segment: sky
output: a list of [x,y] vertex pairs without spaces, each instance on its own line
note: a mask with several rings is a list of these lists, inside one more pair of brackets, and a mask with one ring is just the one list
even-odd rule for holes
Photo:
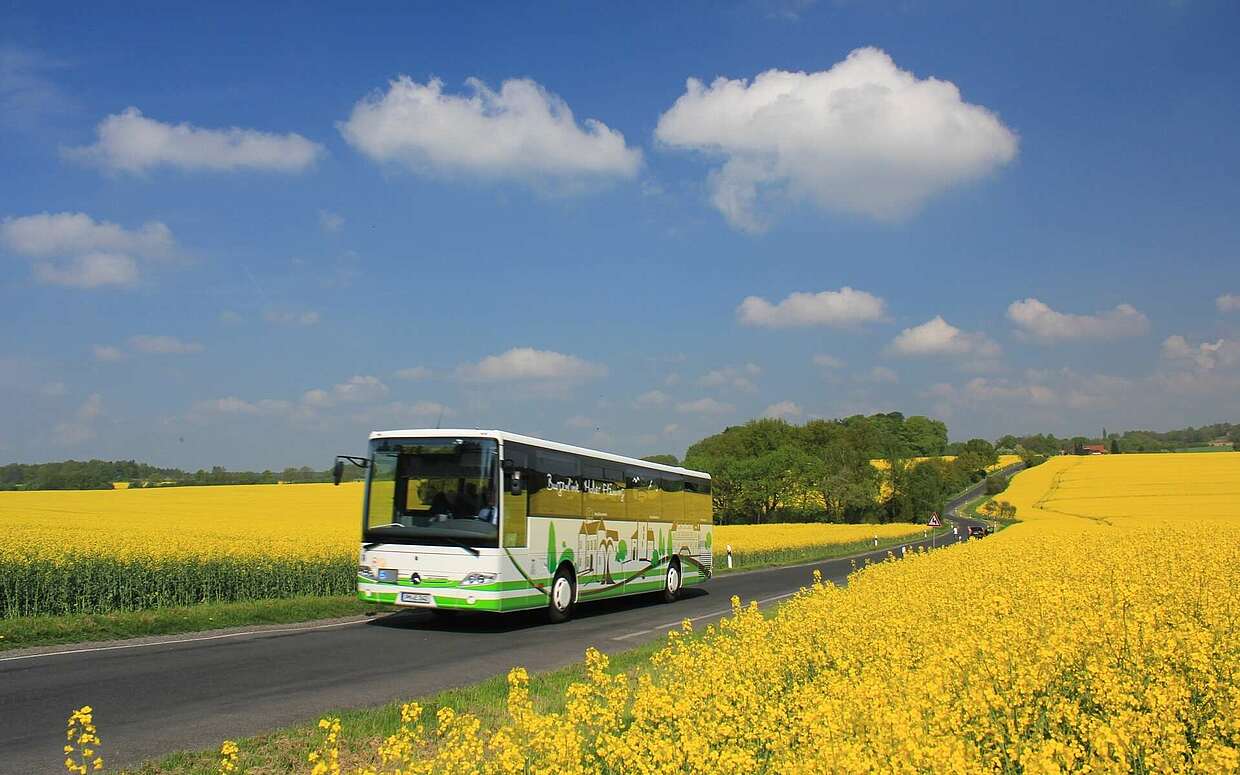
[[72,5],[11,0],[0,6],[0,446],[0,463],[103,456],[185,467],[326,467],[334,454],[362,452],[370,430],[433,426],[501,428],[634,455],[684,451],[695,440],[756,416],[807,420],[892,410],[944,419],[954,440],[1036,432],[1067,434],[1240,421],[1240,7],[1231,2],[1043,3],[832,2],[371,4],[366,9],[313,3]]

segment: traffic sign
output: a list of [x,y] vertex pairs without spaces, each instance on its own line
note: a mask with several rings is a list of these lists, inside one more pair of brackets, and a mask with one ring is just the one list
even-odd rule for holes
[[928,527],[938,527],[942,524],[938,514],[933,512],[928,523]]

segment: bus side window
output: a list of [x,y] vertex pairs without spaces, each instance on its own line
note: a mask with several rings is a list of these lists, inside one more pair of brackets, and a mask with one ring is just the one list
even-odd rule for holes
[[664,474],[660,481],[662,516],[663,522],[678,523],[684,521],[685,511],[685,497],[683,480],[673,475]]
[[582,500],[580,468],[578,459],[573,455],[545,449],[535,449],[533,453],[532,470],[529,474],[530,502],[530,514],[537,516],[582,517]]
[[503,448],[503,458],[506,462],[506,467],[503,473],[502,547],[526,547],[528,538],[528,522],[529,486],[533,479],[529,466],[530,459],[529,449],[521,445],[506,442]]

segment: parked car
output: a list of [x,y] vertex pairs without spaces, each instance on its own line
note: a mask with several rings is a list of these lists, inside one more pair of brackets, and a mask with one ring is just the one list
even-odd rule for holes
[[968,538],[981,538],[986,536],[987,532],[985,527],[978,525],[972,525],[968,527]]

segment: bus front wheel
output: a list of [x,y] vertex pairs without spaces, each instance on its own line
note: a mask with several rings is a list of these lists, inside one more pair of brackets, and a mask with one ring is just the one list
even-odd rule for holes
[[562,567],[556,573],[551,585],[548,607],[548,618],[553,623],[561,623],[571,618],[575,593],[575,585],[571,571]]
[[680,565],[677,559],[673,558],[669,563],[665,578],[665,587],[662,595],[664,602],[674,602],[680,595],[682,584],[681,570]]

